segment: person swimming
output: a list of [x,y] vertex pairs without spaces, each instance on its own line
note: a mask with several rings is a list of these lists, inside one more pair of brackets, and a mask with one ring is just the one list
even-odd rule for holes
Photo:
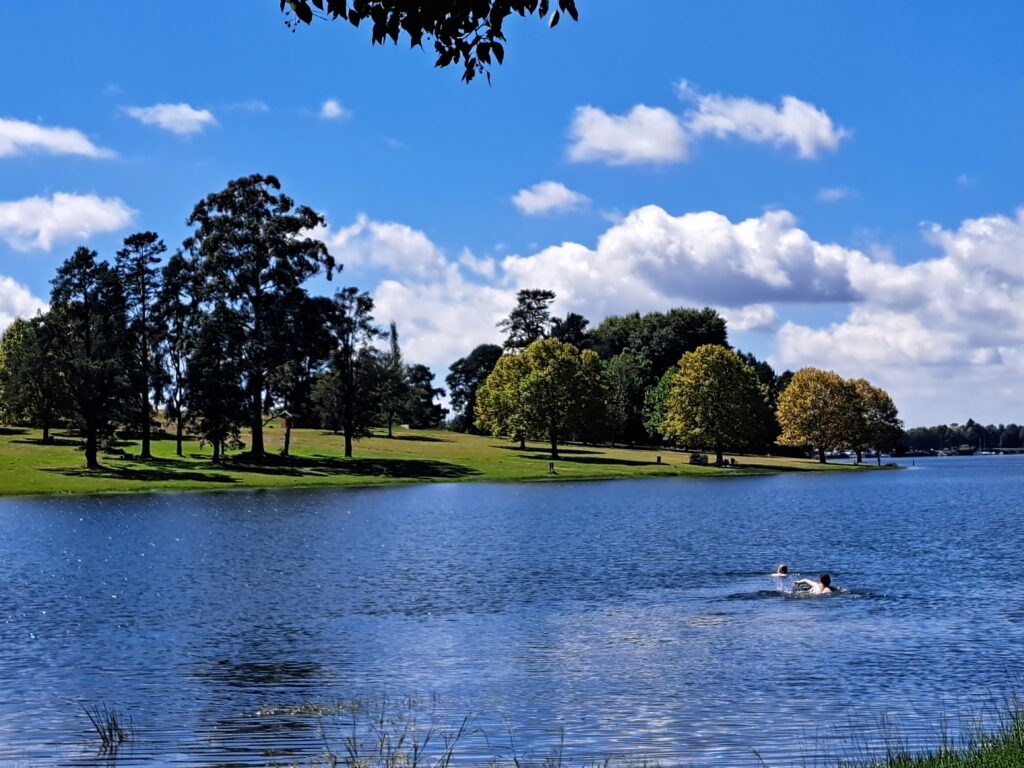
[[794,587],[805,586],[809,588],[809,593],[813,595],[827,595],[835,593],[836,589],[831,587],[831,578],[829,574],[821,574],[819,581],[814,581],[810,579],[799,579],[794,582]]
[[771,576],[780,578],[785,577],[789,575],[788,566],[784,563],[779,565],[774,573],[770,574]]

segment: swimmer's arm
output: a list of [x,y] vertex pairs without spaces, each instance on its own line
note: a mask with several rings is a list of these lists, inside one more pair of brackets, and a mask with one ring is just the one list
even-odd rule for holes
[[813,588],[818,583],[808,579],[801,579],[794,581],[794,586],[806,585],[808,587]]

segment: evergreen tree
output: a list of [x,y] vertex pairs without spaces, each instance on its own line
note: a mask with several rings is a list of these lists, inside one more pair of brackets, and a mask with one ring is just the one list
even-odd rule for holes
[[221,305],[231,310],[233,315],[241,320],[241,367],[248,405],[253,459],[260,460],[264,455],[263,429],[268,375],[277,367],[295,358],[294,315],[305,308],[307,295],[303,283],[324,269],[329,280],[336,265],[323,242],[307,236],[312,229],[325,224],[322,216],[306,206],[297,206],[285,194],[278,194],[281,185],[274,176],[254,175],[230,181],[224,190],[210,195],[196,205],[187,223],[195,228],[186,245],[196,257],[200,297],[205,306]]
[[452,422],[452,430],[472,433],[478,432],[476,406],[478,390],[494,369],[502,354],[502,348],[493,344],[483,344],[478,346],[467,356],[456,361],[451,365],[446,379],[452,407],[456,415]]
[[152,459],[151,448],[152,395],[159,401],[165,377],[163,362],[164,329],[156,308],[160,292],[161,272],[156,268],[166,247],[155,232],[145,232],[131,235],[124,240],[124,246],[116,254],[115,266],[125,298],[127,345],[127,374],[130,392],[132,420],[137,422],[141,430],[141,459]]
[[550,305],[555,300],[555,293],[549,290],[537,289],[525,289],[518,292],[516,305],[509,316],[498,323],[498,327],[507,334],[503,347],[508,351],[514,352],[523,350],[535,341],[547,338],[551,326]]
[[122,418],[127,391],[124,368],[126,346],[125,317],[125,301],[117,274],[104,262],[97,262],[95,251],[81,246],[60,266],[52,284],[50,319],[58,333],[57,343],[58,369],[67,383],[74,415],[85,437],[86,465],[91,469],[99,468],[98,451],[100,437],[113,434],[116,422]]

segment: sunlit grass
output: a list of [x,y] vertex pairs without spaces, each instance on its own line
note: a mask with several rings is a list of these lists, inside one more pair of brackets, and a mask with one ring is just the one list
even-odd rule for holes
[[340,436],[317,429],[293,429],[290,458],[280,457],[284,432],[273,425],[265,431],[266,450],[271,454],[263,464],[250,463],[244,453],[233,453],[219,466],[210,463],[211,449],[191,439],[185,443],[184,457],[176,457],[173,438],[154,439],[152,461],[139,461],[139,442],[125,439],[100,456],[102,469],[87,471],[79,437],[56,431],[51,444],[42,444],[39,430],[11,428],[0,429],[0,495],[129,492],[160,490],[205,490],[310,486],[383,485],[414,482],[579,480],[682,476],[719,477],[787,471],[870,471],[872,467],[856,468],[846,464],[819,464],[814,460],[737,456],[737,468],[689,465],[688,454],[665,449],[657,450],[562,445],[553,473],[549,471],[549,449],[545,444],[531,443],[522,451],[518,445],[493,438],[438,431],[397,429],[394,438],[376,436],[355,442],[354,459],[342,458],[343,442]]

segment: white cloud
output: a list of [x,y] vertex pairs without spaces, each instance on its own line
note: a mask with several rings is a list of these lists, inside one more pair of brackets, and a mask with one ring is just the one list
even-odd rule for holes
[[851,132],[836,124],[825,111],[793,96],[784,96],[779,107],[752,99],[699,93],[684,80],[679,87],[679,94],[692,105],[680,116],[664,108],[637,105],[626,115],[611,115],[593,106],[578,107],[570,127],[569,159],[578,162],[603,162],[612,165],[677,163],[687,161],[689,146],[707,135],[723,139],[735,137],[754,143],[767,143],[775,146],[792,145],[801,159],[815,158],[821,151],[834,151]]
[[855,196],[855,192],[847,187],[827,187],[819,190],[815,198],[820,202],[827,203],[837,202]]
[[0,157],[13,156],[35,152],[57,155],[77,155],[95,158],[109,158],[117,156],[113,151],[96,146],[80,131],[76,129],[43,126],[34,123],[8,118],[0,118]]
[[[772,363],[781,369],[813,365],[833,369],[845,376],[867,378],[891,391],[908,424],[935,423],[972,417],[986,421],[1020,420],[1024,404],[1024,302],[1024,208],[1014,216],[991,216],[967,220],[955,229],[927,226],[923,236],[938,249],[936,257],[902,264],[885,248],[858,250],[816,240],[784,210],[734,222],[712,210],[673,215],[654,205],[627,213],[592,245],[568,242],[498,259],[477,257],[466,250],[449,258],[425,233],[400,224],[375,222],[361,216],[353,225],[326,236],[358,284],[360,270],[375,267],[377,318],[398,321],[408,356],[442,375],[450,363],[480,343],[500,340],[494,324],[511,310],[517,289],[540,286],[557,292],[553,313],[580,312],[596,324],[608,315],[706,305],[719,307],[733,331],[764,331],[777,333]],[[818,307],[832,322],[785,319],[785,307],[797,307],[805,319]]]
[[441,250],[421,231],[399,223],[373,221],[364,214],[360,214],[352,225],[333,231],[318,231],[312,234],[326,243],[334,256],[345,265],[361,264],[384,268],[395,274],[423,278],[442,274],[447,266],[447,262]]
[[40,311],[44,311],[48,308],[45,301],[36,297],[24,286],[9,277],[0,275],[0,334],[17,318],[30,318]]
[[127,107],[123,108],[128,115],[147,125],[153,125],[178,135],[185,136],[201,132],[207,128],[216,125],[216,121],[212,113],[205,109],[197,109],[186,103],[158,104],[146,107]]
[[577,162],[600,161],[611,165],[652,164],[679,162],[687,159],[687,137],[677,117],[666,109],[637,105],[626,116],[610,115],[598,108],[590,106],[578,107],[569,131],[572,142],[568,152],[569,159]]
[[244,111],[260,113],[266,113],[270,111],[269,105],[264,101],[257,99],[251,99],[244,101],[235,103],[229,106],[230,108]]
[[74,239],[87,239],[94,234],[119,230],[131,222],[135,213],[119,198],[101,198],[95,195],[81,195],[65,193],[56,193],[50,198],[36,196],[15,201],[0,202],[0,237],[16,250],[23,251],[34,249],[49,250],[56,242]]
[[746,98],[726,97],[719,94],[700,94],[684,81],[680,86],[680,95],[695,102],[695,108],[688,113],[685,120],[688,132],[695,137],[710,135],[720,138],[737,137],[755,143],[768,143],[778,146],[792,143],[801,158],[814,158],[822,150],[835,151],[842,139],[851,135],[847,129],[835,125],[826,112],[793,96],[783,96],[780,107]]
[[773,306],[769,304],[754,304],[736,308],[724,307],[720,308],[720,312],[726,320],[728,329],[732,331],[764,331],[775,330],[777,323],[777,314]]
[[529,188],[521,190],[512,197],[513,204],[523,213],[527,215],[537,215],[549,213],[563,213],[586,206],[589,202],[589,198],[583,194],[573,191],[560,182],[550,181],[542,181]]
[[332,98],[324,101],[319,114],[321,118],[329,120],[344,120],[351,117],[351,112],[343,107],[339,101]]
[[789,322],[779,330],[778,361],[789,366],[813,364],[832,368],[847,376],[864,376],[889,386],[909,423],[960,420],[970,415],[984,420],[1005,420],[1024,409],[1024,392],[1007,384],[1024,376],[1024,304],[1018,300],[1024,289],[1024,209],[1013,216],[992,216],[966,220],[954,231],[930,225],[924,237],[942,251],[938,257],[904,265],[860,256],[850,259],[850,283],[864,299],[844,320],[819,328]]
[[477,344],[500,338],[493,325],[511,310],[518,288],[546,287],[556,291],[555,314],[578,310],[596,323],[609,314],[661,310],[675,306],[712,304],[721,308],[735,330],[770,330],[777,322],[772,302],[815,302],[857,299],[847,275],[849,261],[864,257],[838,246],[816,242],[797,226],[791,214],[777,211],[736,223],[713,211],[674,216],[653,205],[632,212],[604,233],[594,247],[568,241],[528,255],[509,255],[499,260],[477,257],[466,250],[451,259],[422,232],[399,224],[375,222],[362,215],[350,227],[320,233],[357,283],[362,268],[385,269],[388,275],[373,292],[382,322],[398,321],[410,356],[441,371]]

